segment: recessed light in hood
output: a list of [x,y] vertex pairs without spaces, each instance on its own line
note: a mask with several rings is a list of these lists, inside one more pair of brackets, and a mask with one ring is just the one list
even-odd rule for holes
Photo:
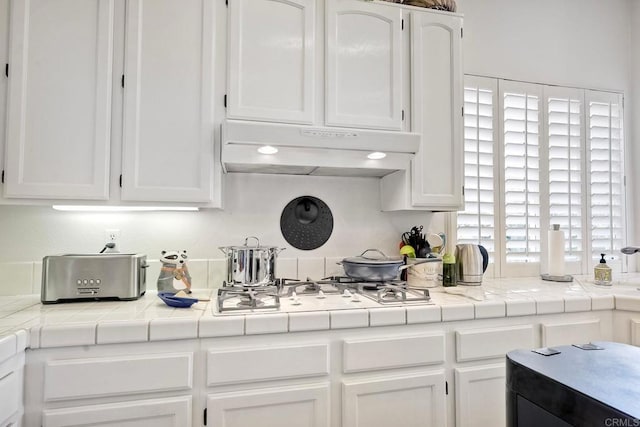
[[368,160],[369,159],[374,160],[378,160],[382,159],[386,157],[386,153],[380,152],[373,152],[367,155]]
[[[420,146],[420,135],[415,133],[366,129],[355,129],[233,120],[224,120],[221,127],[221,158],[224,172],[267,173],[303,175],[357,176],[366,177],[381,177],[399,170],[406,170],[410,168],[410,163]],[[278,150],[277,156],[259,154],[259,149],[268,146]]]
[[276,154],[278,151],[278,149],[274,147],[269,145],[265,145],[258,148],[257,150],[260,154],[271,155]]

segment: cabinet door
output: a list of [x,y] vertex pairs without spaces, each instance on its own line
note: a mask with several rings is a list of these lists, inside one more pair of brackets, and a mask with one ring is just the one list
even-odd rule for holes
[[455,393],[456,427],[483,427],[487,426],[498,427],[505,426],[506,422],[505,414],[506,410],[505,400],[506,380],[505,368],[503,364],[455,369]]
[[313,114],[315,77],[314,73],[315,51],[315,0],[230,0],[228,26],[228,74],[227,117],[231,118],[296,123],[313,123]]
[[208,424],[221,427],[273,426],[284,427],[329,427],[329,388],[328,384],[282,388],[278,388],[217,394],[210,394],[207,400]]
[[437,210],[456,210],[463,207],[462,188],[463,184],[462,107],[462,90],[463,86],[461,52],[461,36],[462,20],[458,17],[426,12],[411,12],[411,39],[412,43],[411,66],[412,94],[412,117],[413,131],[422,135],[421,147],[412,164],[412,203],[416,206],[427,206]]
[[113,39],[113,0],[32,0],[11,2],[10,70],[8,94],[7,145],[5,164],[5,196],[27,198],[90,199],[108,199],[112,59]]
[[402,9],[352,0],[329,0],[327,4],[327,37],[326,120],[327,125],[397,130],[402,130],[402,109],[401,105],[402,85]]
[[[0,401],[0,425],[7,425],[15,416],[15,415],[22,412],[22,407],[23,403],[21,398],[23,391],[23,370],[21,369],[9,373],[0,378],[0,396],[4,396]],[[25,363],[23,359],[21,363]]]
[[122,171],[122,200],[133,201],[187,202],[207,202],[212,199],[214,156],[213,87],[213,45],[214,9],[213,0],[132,0],[127,3],[125,66],[123,166]]
[[342,427],[385,427],[392,426],[415,427],[439,427],[446,426],[445,380],[443,371],[439,371],[427,374],[360,381],[343,381],[343,401]]
[[42,422],[43,427],[98,426],[103,427],[180,427],[191,426],[192,402],[190,396],[161,399],[140,400],[128,402],[48,410],[43,411]]

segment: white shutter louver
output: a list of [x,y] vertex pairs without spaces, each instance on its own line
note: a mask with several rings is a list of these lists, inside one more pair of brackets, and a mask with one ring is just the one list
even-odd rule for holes
[[507,263],[539,262],[541,249],[540,220],[540,125],[540,99],[539,90],[528,90],[526,85],[522,85],[522,90],[504,90],[502,98],[503,103],[504,171],[504,209],[505,231],[505,259]]
[[582,211],[583,207],[582,134],[582,91],[559,88],[546,88],[550,94],[546,96],[547,110],[548,168],[549,224],[559,224],[565,236],[565,262],[578,262],[582,261],[583,243],[583,224]]
[[588,125],[588,141],[590,176],[591,243],[592,247],[592,258],[596,263],[602,253],[608,254],[608,258],[619,258],[619,250],[624,246],[625,238],[624,195],[623,145],[621,96],[617,94],[598,93],[587,91]]
[[458,243],[482,244],[487,250],[493,263],[495,255],[495,243],[496,239],[494,201],[495,194],[494,187],[494,147],[495,131],[494,127],[495,115],[495,80],[486,79],[491,85],[482,84],[482,79],[466,77],[465,81],[464,96],[464,164],[465,210],[458,213],[457,219],[458,229],[457,239]]

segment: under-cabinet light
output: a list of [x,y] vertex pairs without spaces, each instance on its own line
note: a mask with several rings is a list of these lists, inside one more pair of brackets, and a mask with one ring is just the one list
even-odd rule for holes
[[380,152],[373,152],[369,154],[368,153],[367,157],[372,160],[377,160],[382,159],[386,157],[386,153]]
[[101,206],[79,205],[53,205],[52,208],[56,210],[63,211],[92,212],[122,212],[145,211],[198,211],[199,207],[173,207],[151,206]]
[[262,154],[268,154],[266,155],[276,154],[278,151],[279,150],[275,147],[267,145],[266,145],[258,148],[257,151]]

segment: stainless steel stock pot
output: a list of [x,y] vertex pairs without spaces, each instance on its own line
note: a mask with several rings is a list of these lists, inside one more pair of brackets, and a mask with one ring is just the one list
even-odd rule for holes
[[[240,246],[232,246],[218,247],[226,255],[227,275],[226,281],[228,285],[257,286],[263,286],[274,282],[276,278],[276,261],[278,253],[285,249],[274,246],[261,246],[258,237],[250,236],[245,239],[244,245]],[[255,245],[249,245],[249,239],[255,239]]]

